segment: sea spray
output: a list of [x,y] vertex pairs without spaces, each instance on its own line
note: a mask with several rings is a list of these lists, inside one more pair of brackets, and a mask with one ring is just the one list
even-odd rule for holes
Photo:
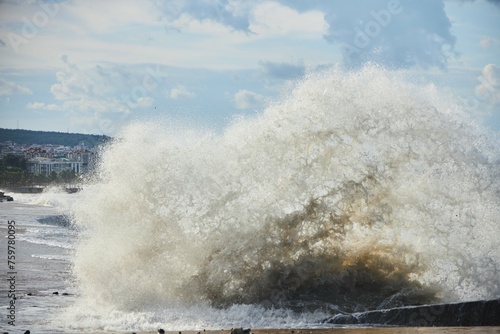
[[254,310],[291,309],[299,312],[332,307],[350,311],[444,300],[466,300],[498,297],[500,293],[499,269],[500,165],[499,141],[469,118],[458,103],[432,85],[423,86],[409,83],[396,74],[370,65],[356,72],[344,72],[338,69],[308,75],[257,116],[237,120],[220,135],[146,122],[131,124],[105,149],[95,180],[86,187],[74,212],[75,223],[83,228],[75,256],[74,273],[80,283],[84,300],[126,313],[170,309],[168,316],[155,313],[154,319],[171,318],[171,313],[201,305],[228,310],[238,304],[254,305]]

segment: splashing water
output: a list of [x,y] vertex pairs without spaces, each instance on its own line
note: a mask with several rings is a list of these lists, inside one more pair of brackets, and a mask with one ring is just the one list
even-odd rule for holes
[[126,312],[176,305],[207,305],[228,310],[235,304],[252,304],[263,309],[315,310],[325,305],[333,305],[347,311],[430,302],[491,298],[500,296],[500,248],[499,244],[500,190],[500,166],[499,141],[467,117],[460,105],[433,86],[414,85],[373,65],[359,71],[346,73],[337,69],[307,76],[278,101],[268,106],[260,116],[235,121],[221,136],[143,122],[131,125],[103,152],[101,165],[94,181],[82,193],[82,199],[75,211],[75,223],[85,228],[75,255],[74,272],[81,285],[83,296]]

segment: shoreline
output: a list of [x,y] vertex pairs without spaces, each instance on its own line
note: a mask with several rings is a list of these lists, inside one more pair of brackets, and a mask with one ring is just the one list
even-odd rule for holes
[[46,190],[45,189],[53,187],[60,188],[67,192],[68,193],[74,193],[80,191],[82,188],[79,186],[73,186],[55,185],[49,186],[51,185],[48,186],[8,186],[1,188],[3,192],[7,193],[20,194],[38,194],[42,193]]
[[[445,334],[468,333],[472,334],[481,333],[500,333],[500,327],[365,327],[362,326],[358,327],[339,327],[317,328],[291,328],[287,329],[269,328],[256,329],[251,331],[252,334],[386,334],[409,334],[413,333],[420,334],[434,334],[441,333]],[[232,331],[224,329],[225,330],[214,330],[198,331],[194,330],[176,331],[165,330],[165,334],[228,334]],[[114,332],[78,332],[72,334],[159,334],[156,330],[154,331],[136,331]]]

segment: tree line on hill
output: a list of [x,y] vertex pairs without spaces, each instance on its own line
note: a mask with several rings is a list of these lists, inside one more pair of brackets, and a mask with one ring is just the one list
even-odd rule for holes
[[93,147],[106,142],[112,138],[104,135],[79,134],[77,133],[49,132],[45,131],[36,131],[16,129],[10,129],[0,128],[0,143],[10,141],[19,144],[31,145],[36,144],[43,145],[52,144],[73,147],[83,142],[88,147]]

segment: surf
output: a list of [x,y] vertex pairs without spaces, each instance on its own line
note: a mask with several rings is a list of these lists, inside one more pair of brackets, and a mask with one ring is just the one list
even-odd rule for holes
[[500,294],[499,268],[500,167],[499,139],[470,117],[457,98],[444,92],[434,85],[415,84],[399,73],[368,65],[359,70],[347,72],[338,68],[311,73],[293,84],[259,114],[236,119],[221,133],[179,127],[165,122],[136,122],[125,128],[102,152],[98,171],[79,194],[80,201],[74,205],[72,217],[80,232],[80,240],[76,246],[73,272],[82,292],[81,312],[99,303],[128,314],[163,309],[190,309],[204,305],[213,312],[251,305],[259,315],[278,310],[300,314],[337,310],[350,312],[429,303],[499,298]]

